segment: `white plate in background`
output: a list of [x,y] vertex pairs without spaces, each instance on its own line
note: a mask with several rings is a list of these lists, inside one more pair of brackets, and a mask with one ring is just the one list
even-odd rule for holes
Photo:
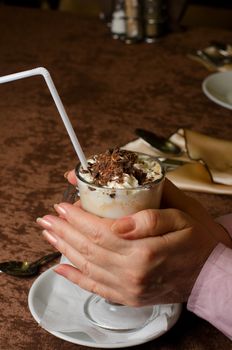
[[214,73],[209,76],[203,81],[202,86],[203,91],[208,98],[214,102],[226,108],[231,109],[232,109],[232,71],[227,71],[229,72]]

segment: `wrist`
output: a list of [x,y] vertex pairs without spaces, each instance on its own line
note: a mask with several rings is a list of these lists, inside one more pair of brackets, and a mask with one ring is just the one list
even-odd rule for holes
[[232,239],[229,233],[225,227],[221,224],[216,222],[217,228],[217,230],[218,234],[216,234],[216,238],[219,244],[220,243],[221,243],[230,248],[232,248]]
[[222,216],[216,219],[215,222],[217,224],[217,228],[219,228],[219,230],[218,241],[226,245],[227,247],[232,248],[232,214],[227,214],[229,215]]

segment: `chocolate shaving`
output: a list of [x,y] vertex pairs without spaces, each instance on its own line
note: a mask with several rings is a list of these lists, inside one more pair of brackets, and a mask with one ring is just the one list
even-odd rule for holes
[[93,183],[102,186],[106,186],[108,182],[112,181],[116,181],[119,183],[123,183],[123,178],[124,174],[133,175],[137,180],[139,185],[143,185],[146,180],[146,174],[141,169],[137,169],[134,165],[137,161],[138,157],[137,154],[132,152],[116,148],[112,150],[108,150],[104,153],[94,156],[94,163],[88,163],[88,170],[94,179]]
[[91,191],[96,191],[96,188],[89,186],[88,185],[88,189]]

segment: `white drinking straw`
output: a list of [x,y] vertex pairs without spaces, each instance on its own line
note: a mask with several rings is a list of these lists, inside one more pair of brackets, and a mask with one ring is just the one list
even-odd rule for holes
[[61,117],[65,126],[72,143],[79,159],[84,169],[87,169],[87,161],[80,144],[74,131],[71,123],[66,112],[62,102],[59,96],[55,86],[48,70],[43,67],[39,67],[34,69],[21,72],[0,77],[0,84],[29,77],[37,75],[42,75],[44,78],[58,110]]

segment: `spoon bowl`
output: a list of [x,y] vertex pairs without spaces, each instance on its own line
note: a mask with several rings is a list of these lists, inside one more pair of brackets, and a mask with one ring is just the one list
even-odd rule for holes
[[168,139],[165,138],[161,136],[159,136],[154,133],[153,132],[142,129],[136,129],[135,132],[137,136],[138,136],[147,142],[153,147],[164,153],[175,155],[180,155],[182,152],[181,148]]
[[37,274],[38,273],[41,266],[61,256],[61,252],[55,252],[45,256],[34,262],[30,263],[26,261],[9,261],[0,263],[0,271],[5,273],[11,275],[19,277],[29,277]]

